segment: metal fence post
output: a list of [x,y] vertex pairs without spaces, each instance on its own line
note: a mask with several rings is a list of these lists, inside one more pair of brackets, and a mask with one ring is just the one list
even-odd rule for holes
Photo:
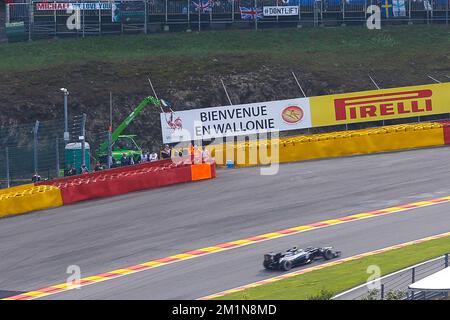
[[202,31],[201,30],[201,14],[200,9],[201,11],[200,7],[197,8],[198,14],[198,32]]
[[234,14],[235,16],[235,0],[232,0],[232,23],[234,23],[235,19]]
[[144,13],[145,13],[145,17],[144,22],[145,23],[144,30],[145,34],[148,34],[148,7],[147,9],[148,5],[147,0],[143,0],[145,8]]
[[[445,262],[444,264],[446,269],[449,265],[449,253],[446,253],[445,256]],[[448,299],[449,295],[448,291],[446,291],[445,294],[446,299]]]
[[[168,22],[168,0],[165,0],[165,23],[167,26]],[[200,7],[199,9],[199,14],[200,12]],[[200,1],[199,4],[201,3]]]
[[447,1],[447,5],[446,16],[446,23],[448,26],[449,22],[449,15],[450,5],[450,1]]
[[85,38],[85,12],[84,8],[85,9],[83,5],[83,9],[82,13],[83,11],[82,20],[83,26],[82,33],[82,37]]
[[256,13],[257,9],[257,0],[255,0],[254,3],[255,17],[254,16],[255,20],[255,30],[258,30],[258,24],[257,11]]
[[[190,21],[190,2],[191,1],[187,0],[187,20],[189,24],[189,29],[191,28]],[[234,0],[233,1],[234,3]]]
[[[57,18],[56,9],[54,11],[54,37],[58,36],[57,35]],[[55,6],[56,7],[56,3],[58,2],[54,1],[53,3]]]
[[[412,268],[412,282],[410,283],[415,283],[415,268]],[[414,300],[414,291],[412,291],[411,296],[411,300]]]
[[38,171],[38,149],[37,151],[38,145],[38,135],[39,125],[39,121],[37,120],[33,129],[33,143],[34,161],[34,172],[37,173]]
[[59,150],[59,140],[57,136],[56,139],[56,151],[55,149],[56,153],[56,177],[59,177],[60,175],[60,167]]
[[[121,16],[120,20],[121,26],[121,34],[122,36],[124,32],[124,28],[123,21],[124,21]],[[121,1],[120,4],[121,5],[124,3]]]
[[85,152],[85,128],[86,118],[86,114],[83,114],[81,130],[81,134],[82,142],[81,140],[82,156],[82,166],[85,165],[86,165]]
[[110,129],[108,132],[108,156],[107,160],[108,168],[111,168],[113,163],[112,158],[112,133]]
[[381,296],[381,300],[384,300],[384,284],[381,284],[381,294],[380,292]]
[[99,12],[98,10],[99,17],[99,21],[98,19],[99,25],[99,35],[102,35],[102,18],[101,9],[99,6]]
[[10,176],[9,159],[9,149],[10,148],[6,147],[6,172],[7,188],[11,187],[10,186]]
[[6,4],[5,20],[6,23],[10,23],[10,4]]
[[68,131],[68,99],[69,91],[65,88],[63,88],[61,89],[64,94],[64,136],[64,140],[66,144],[68,143],[70,139],[70,135]]
[[411,0],[409,0],[409,8],[408,9],[409,13],[408,14],[409,18],[409,22],[407,23],[411,24]]
[[30,1],[28,13],[29,14],[29,18],[28,35],[28,41],[31,41],[32,39],[31,31],[32,27],[33,15],[34,14],[33,9],[33,5],[32,1]]

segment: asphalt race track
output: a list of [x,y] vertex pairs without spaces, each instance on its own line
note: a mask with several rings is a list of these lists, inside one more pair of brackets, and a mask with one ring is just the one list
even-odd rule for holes
[[[79,265],[84,277],[194,249],[308,223],[391,206],[450,195],[450,148],[443,147],[421,150],[285,164],[280,166],[280,172],[274,176],[261,176],[259,168],[219,170],[217,179],[147,191],[8,218],[0,220],[0,293],[5,296],[64,282],[68,276],[65,269],[70,265]],[[276,275],[262,270],[261,256],[265,251],[285,249],[290,246],[333,245],[344,251],[347,256],[443,232],[450,230],[449,204],[441,204],[391,215],[338,225],[173,264],[55,295],[46,298],[150,299],[181,298],[196,298]]]
[[343,258],[358,254],[448,231],[450,224],[450,203],[436,206],[421,208],[408,212],[338,225],[260,243],[169,265],[107,281],[58,294],[45,297],[43,299],[191,299],[200,297],[279,275],[281,272],[265,271],[262,265],[263,254],[272,251],[279,251],[287,249],[295,245],[303,247],[332,245],[343,252]]

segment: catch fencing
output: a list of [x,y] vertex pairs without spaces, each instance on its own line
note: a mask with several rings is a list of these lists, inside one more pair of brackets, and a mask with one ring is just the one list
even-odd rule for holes
[[410,267],[391,274],[378,279],[374,282],[372,281],[366,284],[359,286],[337,295],[331,299],[338,300],[420,300],[439,299],[448,297],[446,292],[435,292],[413,291],[407,288],[410,285],[449,266],[449,253],[436,258]]
[[36,172],[40,175],[42,180],[49,179],[60,176],[66,165],[64,153],[66,143],[78,142],[83,133],[83,128],[85,121],[83,115],[71,117],[68,122],[69,141],[64,141],[63,137],[64,127],[64,120],[60,119],[45,121],[38,121],[25,125],[12,125],[0,127],[0,188],[4,188],[31,182],[32,177]]
[[[422,23],[428,24],[432,23],[449,24],[450,0],[278,0],[133,0],[111,1],[33,1],[15,0],[20,1],[7,4],[7,22],[24,22],[26,31],[30,39],[58,36],[74,36],[83,37],[91,35],[148,33],[166,31],[206,30],[281,27],[288,27],[351,24],[365,24],[368,17],[367,8],[372,5],[378,5],[381,10],[381,18],[383,24]],[[284,7],[283,6],[298,8],[285,15],[268,16],[263,14],[263,7]],[[77,17],[74,9],[80,9]],[[76,16],[79,23],[75,24]]]

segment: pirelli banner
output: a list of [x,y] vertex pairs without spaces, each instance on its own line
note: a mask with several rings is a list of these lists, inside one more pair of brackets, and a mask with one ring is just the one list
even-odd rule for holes
[[266,102],[191,110],[161,114],[161,124],[164,143],[171,143],[194,140],[205,140],[215,138],[290,130],[364,122],[450,113],[450,82],[441,84],[436,84],[342,94]]
[[350,93],[346,94],[331,95],[315,97],[310,98],[312,121],[313,127],[382,120],[422,116],[446,113],[450,113],[450,83],[428,85],[407,87]]

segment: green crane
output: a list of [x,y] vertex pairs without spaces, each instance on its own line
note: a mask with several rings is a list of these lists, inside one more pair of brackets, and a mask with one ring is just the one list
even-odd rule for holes
[[[133,138],[137,135],[123,135],[121,134],[128,126],[141,112],[145,107],[151,104],[161,108],[162,109],[161,105],[167,106],[167,103],[152,96],[148,96],[141,101],[140,103],[133,111],[111,134],[112,156],[118,165],[120,163],[120,159],[124,153],[128,156],[133,156],[136,162],[142,154],[142,150]],[[107,163],[109,141],[105,140],[99,147],[97,153],[97,159],[102,163]]]

